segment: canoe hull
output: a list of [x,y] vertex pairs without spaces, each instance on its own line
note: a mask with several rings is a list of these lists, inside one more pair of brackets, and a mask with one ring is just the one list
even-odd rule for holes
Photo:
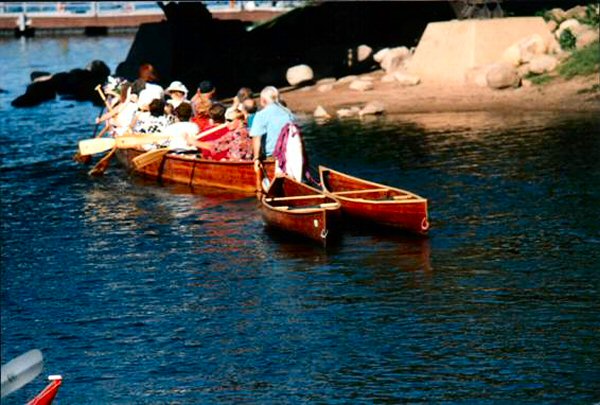
[[[257,180],[252,161],[216,161],[199,158],[195,155],[187,155],[167,154],[163,159],[145,166],[138,170],[133,167],[132,160],[144,152],[136,149],[119,149],[116,154],[120,162],[127,168],[136,174],[146,178],[164,182],[183,184],[193,187],[217,187],[247,193],[256,193]],[[274,172],[274,162],[266,161],[262,163],[270,177]]]
[[265,224],[283,231],[304,237],[326,246],[328,241],[337,235],[339,220],[341,215],[339,202],[333,198],[326,196],[318,190],[288,178],[280,177],[273,180],[273,183],[266,194],[261,200],[261,213]]
[[335,197],[340,201],[344,216],[351,217],[368,224],[374,224],[397,229],[420,235],[425,235],[429,232],[428,207],[428,200],[408,191],[364,180],[335,171],[325,167],[319,166],[322,187],[325,193]]

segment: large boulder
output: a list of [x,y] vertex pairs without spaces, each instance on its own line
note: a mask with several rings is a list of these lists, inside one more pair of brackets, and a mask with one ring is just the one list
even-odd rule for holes
[[547,44],[540,34],[533,34],[521,40],[507,48],[502,55],[502,61],[512,65],[517,66],[522,63],[530,61],[535,55],[544,54],[547,50]]
[[598,42],[599,40],[599,34],[598,30],[594,29],[589,29],[585,31],[584,31],[577,36],[576,43],[576,47],[577,49],[581,49],[594,42]]
[[386,54],[390,51],[390,48],[383,48],[374,54],[373,58],[375,62],[380,63],[381,63]]
[[404,62],[411,56],[410,50],[406,47],[402,46],[402,47],[393,48],[384,54],[383,58],[381,62],[381,66],[384,71],[388,73],[393,72],[400,69],[404,66]]
[[313,80],[314,76],[313,71],[310,66],[303,64],[297,65],[292,67],[287,70],[286,75],[286,79],[290,85],[295,86],[300,84],[306,82]]
[[371,56],[373,52],[372,48],[368,46],[363,44],[363,45],[358,46],[357,51],[357,61],[359,62],[363,62],[369,59]]
[[558,23],[560,23],[566,19],[567,19],[566,14],[566,13],[563,9],[559,8],[555,8],[547,12],[547,17],[557,22]]
[[574,19],[569,19],[562,22],[554,33],[556,38],[559,39],[564,31],[568,29],[570,30],[572,34],[576,36],[578,32],[580,32],[582,29],[581,23],[578,20]]
[[506,64],[497,64],[490,68],[486,76],[487,83],[490,88],[497,89],[501,89],[511,87],[518,87],[520,80],[517,70],[513,67]]
[[565,11],[565,19],[579,19],[581,20],[586,18],[587,16],[587,9],[585,6],[579,5]]
[[529,70],[531,73],[540,74],[544,73],[549,72],[555,69],[558,63],[557,59],[555,57],[548,55],[537,55],[530,61],[529,66]]
[[492,64],[477,66],[467,70],[465,73],[465,84],[476,85],[480,87],[485,87],[488,85],[487,80],[487,74],[490,69],[496,65]]

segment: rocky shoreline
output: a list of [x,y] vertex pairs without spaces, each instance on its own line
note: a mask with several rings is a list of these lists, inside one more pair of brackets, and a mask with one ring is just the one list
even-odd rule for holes
[[[460,112],[475,111],[600,111],[600,95],[597,91],[589,93],[582,92],[600,82],[600,75],[596,74],[588,77],[580,77],[569,80],[558,80],[542,85],[532,85],[514,89],[496,90],[475,85],[458,85],[439,83],[422,83],[417,86],[404,86],[396,82],[382,82],[380,78],[385,75],[385,71],[379,70],[358,77],[368,80],[372,77],[373,89],[368,91],[358,91],[350,89],[348,81],[339,80],[331,84],[331,90],[324,92],[319,90],[321,83],[292,90],[283,93],[283,98],[291,109],[301,113],[313,115],[318,107],[332,117],[348,117],[347,110],[354,111],[357,117],[360,110],[369,104],[380,104],[383,108],[383,112],[391,114],[408,113]],[[337,114],[341,109],[343,114]]]

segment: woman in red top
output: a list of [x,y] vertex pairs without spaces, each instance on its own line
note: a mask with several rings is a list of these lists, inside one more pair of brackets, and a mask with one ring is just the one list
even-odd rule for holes
[[[243,114],[238,111],[235,116],[229,117],[227,125],[221,129],[204,137],[194,144],[201,150],[202,158],[213,160],[250,160],[252,157],[252,142],[243,118]],[[220,104],[214,104],[209,111],[211,125],[204,130],[206,130],[222,124],[224,122],[225,108]]]

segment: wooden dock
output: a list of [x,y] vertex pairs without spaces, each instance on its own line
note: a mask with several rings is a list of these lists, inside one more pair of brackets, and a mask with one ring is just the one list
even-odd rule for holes
[[[165,19],[164,12],[153,2],[79,2],[75,3],[61,2],[26,2],[18,3],[0,2],[0,36],[21,36],[48,35],[66,33],[81,33],[95,35],[100,35],[115,31],[136,30],[139,25],[145,23],[158,22]],[[228,7],[208,8],[214,18],[224,20],[238,20],[250,23],[267,21],[289,11],[289,8],[277,7],[260,7],[244,8],[243,2],[238,2],[237,7]]]

